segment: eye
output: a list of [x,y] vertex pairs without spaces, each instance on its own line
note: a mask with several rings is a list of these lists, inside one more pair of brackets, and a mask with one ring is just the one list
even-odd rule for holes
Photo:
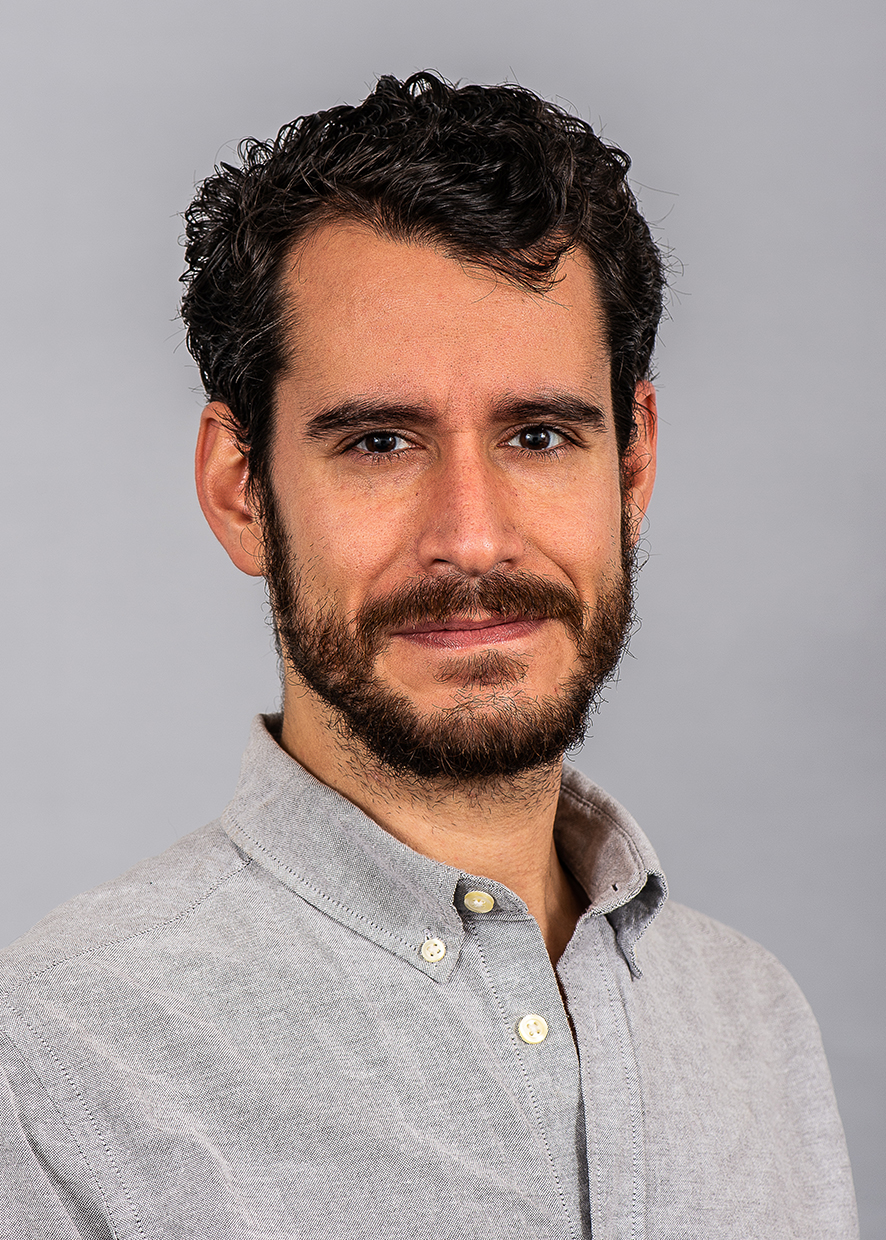
[[549,451],[564,446],[568,441],[564,435],[550,427],[542,425],[535,425],[522,428],[511,437],[508,444],[529,452],[538,453]]
[[386,455],[408,446],[407,441],[401,436],[391,431],[377,431],[365,435],[353,445],[355,449],[362,450],[365,454],[378,455]]

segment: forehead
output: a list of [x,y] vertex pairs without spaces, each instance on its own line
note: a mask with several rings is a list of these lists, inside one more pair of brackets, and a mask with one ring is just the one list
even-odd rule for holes
[[454,259],[438,247],[392,239],[358,223],[346,222],[322,225],[292,254],[283,285],[291,317],[287,379],[304,390],[306,399],[344,395],[376,396],[433,404],[498,396],[561,391],[608,399],[609,363],[599,301],[590,262],[582,255],[569,255],[561,262],[554,285],[544,294],[528,290],[483,267]]

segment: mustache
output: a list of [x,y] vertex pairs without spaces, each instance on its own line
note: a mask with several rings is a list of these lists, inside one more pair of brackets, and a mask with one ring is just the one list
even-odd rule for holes
[[358,612],[356,618],[356,638],[366,651],[374,651],[390,630],[406,625],[432,622],[443,623],[455,615],[488,614],[505,618],[516,616],[532,620],[552,619],[562,622],[580,647],[584,642],[586,614],[584,605],[575,593],[563,584],[525,573],[507,573],[497,570],[475,579],[453,574],[416,578],[385,597],[368,601]]

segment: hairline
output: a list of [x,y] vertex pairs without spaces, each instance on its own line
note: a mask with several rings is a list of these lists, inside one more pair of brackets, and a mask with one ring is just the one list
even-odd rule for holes
[[[543,281],[520,275],[519,265],[495,261],[495,255],[470,253],[467,247],[454,243],[444,230],[427,223],[406,227],[386,219],[376,204],[368,203],[366,211],[340,200],[330,199],[316,205],[306,216],[287,245],[281,248],[273,278],[273,296],[276,307],[273,326],[277,336],[279,366],[269,391],[269,411],[271,420],[269,449],[272,460],[276,438],[279,385],[291,371],[296,352],[299,311],[292,278],[303,253],[324,229],[338,226],[365,229],[381,239],[432,250],[467,269],[490,274],[496,279],[541,297],[547,296],[563,278],[560,272],[563,261],[572,255],[582,261],[589,275],[599,318],[598,324],[609,372],[610,399],[612,400],[614,379],[610,338],[610,325],[600,285],[600,277],[593,256],[584,240],[565,241],[551,277]],[[620,466],[630,449],[630,438],[618,453]]]

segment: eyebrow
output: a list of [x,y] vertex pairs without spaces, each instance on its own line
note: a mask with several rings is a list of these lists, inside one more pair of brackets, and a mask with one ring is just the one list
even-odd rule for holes
[[370,427],[394,425],[427,426],[437,420],[429,411],[418,406],[381,401],[356,399],[347,401],[316,413],[309,418],[305,428],[305,434],[308,439],[321,440],[333,435]]
[[[406,426],[419,428],[433,426],[439,419],[427,407],[368,399],[354,399],[317,411],[307,421],[304,434],[308,439],[323,440],[335,435],[372,427]],[[517,422],[529,423],[566,422],[597,430],[605,430],[608,417],[602,408],[577,396],[565,394],[547,394],[534,397],[505,397],[493,406],[493,419],[502,423]]]
[[607,415],[601,407],[574,395],[552,393],[533,398],[511,397],[496,404],[496,411],[502,421],[515,422],[567,422],[603,431],[607,425]]

